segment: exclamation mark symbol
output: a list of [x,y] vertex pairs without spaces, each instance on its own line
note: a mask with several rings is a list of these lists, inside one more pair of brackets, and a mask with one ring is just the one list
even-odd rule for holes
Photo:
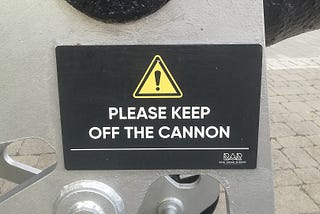
[[158,70],[157,71],[156,70],[154,74],[155,74],[156,88],[156,90],[159,91],[160,89],[159,85],[160,85],[161,72]]

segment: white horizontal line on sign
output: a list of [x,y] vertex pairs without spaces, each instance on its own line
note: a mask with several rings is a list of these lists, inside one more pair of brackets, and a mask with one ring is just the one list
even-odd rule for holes
[[249,148],[248,147],[245,147],[241,148],[92,148],[88,149],[82,148],[74,148],[69,150],[72,151],[162,151],[187,150],[194,151],[201,150],[199,151],[212,150],[249,150]]

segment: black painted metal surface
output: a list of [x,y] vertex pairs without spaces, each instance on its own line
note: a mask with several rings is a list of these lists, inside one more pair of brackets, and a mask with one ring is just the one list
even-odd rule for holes
[[65,0],[69,3],[74,7],[89,16],[103,21],[114,22],[124,22],[138,19],[142,17],[150,14],[156,11],[166,4],[170,0]]
[[[59,89],[65,165],[66,169],[71,170],[141,169],[252,169],[256,167],[259,120],[262,50],[261,45],[175,45],[107,46],[57,46],[57,60]],[[215,111],[211,115],[209,111],[206,116],[176,116],[176,106],[181,113],[183,108],[194,109],[189,106],[201,106]],[[94,127],[103,127],[106,131],[113,127],[120,131],[113,138],[107,135],[94,138],[90,131]],[[163,108],[162,118],[158,117],[148,118],[136,115],[143,111],[148,112],[150,106],[156,109]],[[151,127],[149,135],[133,134],[128,135],[128,127],[136,127],[135,130],[143,130],[147,127]],[[190,129],[195,130],[209,130],[204,134],[183,135],[183,130]],[[121,108],[121,117],[107,115],[111,108]],[[156,70],[161,72],[161,84],[157,85],[155,76]],[[136,108],[133,118],[127,117],[129,108]],[[175,100],[168,97],[172,95],[183,95]],[[141,86],[148,85],[141,94]],[[181,93],[174,91],[178,85]],[[147,94],[154,98],[144,99]],[[174,72],[171,77],[168,67]],[[195,74],[195,66],[197,70],[197,78],[194,78]],[[161,88],[159,92],[155,92],[157,87]],[[166,92],[168,84],[170,91]],[[236,68],[240,72],[233,72]],[[133,130],[129,133],[138,133]],[[150,63],[150,68],[146,69]]]
[[273,44],[287,38],[312,30],[319,29],[320,27],[320,0],[264,0],[265,10],[266,37],[267,46]]

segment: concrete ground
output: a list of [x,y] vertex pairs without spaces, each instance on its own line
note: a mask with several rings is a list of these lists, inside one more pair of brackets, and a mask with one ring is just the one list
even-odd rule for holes
[[[267,60],[270,114],[271,137],[274,173],[274,183],[276,214],[320,214],[320,31],[314,31],[286,40],[267,49]],[[55,156],[53,150],[38,140],[31,139],[17,142],[8,149],[9,154],[15,159],[37,168],[42,169],[47,167],[55,162]],[[0,178],[0,194],[4,194],[16,185]],[[225,213],[225,208],[221,202],[217,213]]]
[[270,115],[271,137],[274,174],[276,214],[283,214],[298,213],[305,214],[320,214],[320,31],[314,31],[284,41],[267,49],[267,61]]

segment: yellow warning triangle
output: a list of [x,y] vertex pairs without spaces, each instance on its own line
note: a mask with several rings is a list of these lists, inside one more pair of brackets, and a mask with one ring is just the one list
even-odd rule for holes
[[141,80],[133,94],[133,98],[180,98],[184,95],[164,62],[160,55],[156,55],[153,59],[147,70]]

